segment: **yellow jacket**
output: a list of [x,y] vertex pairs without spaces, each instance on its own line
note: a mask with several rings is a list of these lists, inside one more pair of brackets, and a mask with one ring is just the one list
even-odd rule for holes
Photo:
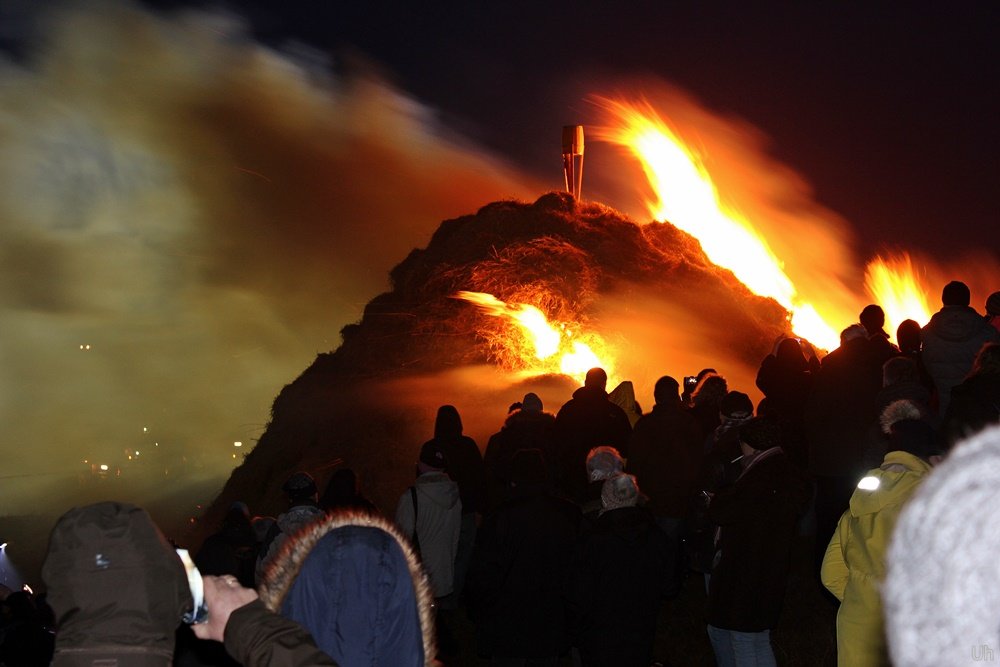
[[879,590],[885,575],[885,556],[896,520],[904,504],[931,469],[930,464],[914,455],[899,450],[887,453],[880,467],[869,471],[859,483],[828,547],[822,564],[821,577],[824,584],[841,602],[837,620],[838,664],[859,667],[889,664],[885,641],[881,602]]

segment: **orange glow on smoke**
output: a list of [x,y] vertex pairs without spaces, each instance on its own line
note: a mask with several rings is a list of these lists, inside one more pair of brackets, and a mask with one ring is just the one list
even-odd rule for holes
[[865,275],[865,285],[874,302],[882,306],[886,316],[886,330],[893,338],[898,325],[906,319],[913,319],[923,326],[929,321],[932,311],[928,303],[926,290],[922,288],[916,274],[909,254],[904,253],[898,256],[885,258],[877,256],[867,264]]
[[653,190],[654,198],[646,202],[650,215],[657,221],[667,221],[698,239],[707,256],[714,264],[731,270],[738,279],[756,294],[774,299],[789,311],[792,327],[797,334],[826,349],[835,349],[839,343],[839,333],[828,324],[817,308],[801,299],[779,260],[746,218],[723,201],[700,155],[684,144],[648,103],[635,104],[599,98],[600,103],[611,113],[616,126],[602,129],[602,138],[626,147],[638,158]]
[[582,381],[589,368],[602,367],[613,378],[613,357],[607,345],[598,334],[580,332],[572,323],[550,322],[541,310],[530,304],[509,304],[488,293],[461,291],[454,296],[476,305],[482,312],[498,318],[507,325],[499,329],[481,332],[503,365],[535,374],[550,373],[561,373]]

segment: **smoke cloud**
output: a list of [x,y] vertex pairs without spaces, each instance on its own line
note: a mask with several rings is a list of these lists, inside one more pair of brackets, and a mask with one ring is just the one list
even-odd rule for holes
[[387,287],[387,271],[413,248],[423,245],[440,222],[498,199],[532,197],[538,190],[524,175],[445,131],[426,107],[364,70],[337,77],[316,54],[275,52],[250,40],[238,18],[198,12],[163,18],[119,1],[59,11],[47,17],[28,63],[0,62],[0,142],[0,318],[0,413],[5,474],[0,493],[4,514],[35,511],[40,500],[61,510],[80,497],[78,480],[89,479],[90,464],[104,463],[127,478],[148,455],[183,479],[222,478],[236,462],[234,441],[249,447],[262,430],[274,395],[319,353],[337,347],[340,327],[358,319],[366,301]]

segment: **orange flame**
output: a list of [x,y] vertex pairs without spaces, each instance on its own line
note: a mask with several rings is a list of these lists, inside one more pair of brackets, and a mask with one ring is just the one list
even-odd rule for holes
[[799,298],[792,282],[784,272],[782,262],[772,253],[766,241],[740,213],[723,202],[701,157],[684,144],[648,103],[628,103],[598,97],[598,102],[609,111],[616,121],[616,126],[600,131],[603,138],[626,147],[638,158],[656,196],[646,203],[652,217],[658,221],[667,221],[698,239],[711,262],[730,270],[755,294],[773,298],[790,312],[790,320],[797,334],[826,349],[834,349],[839,343],[839,336],[836,330],[827,324],[815,307]]
[[[492,345],[513,356],[511,365],[534,374],[543,373],[561,373],[582,381],[590,368],[603,367],[609,376],[613,377],[613,359],[603,339],[595,333],[583,334],[575,331],[575,327],[567,323],[550,323],[545,315],[535,306],[528,304],[511,305],[490,294],[478,292],[460,291],[453,296],[474,304],[486,314],[497,317],[515,326],[490,335]],[[593,348],[600,350],[602,354],[595,353]]]
[[926,290],[921,287],[909,255],[903,252],[901,255],[885,258],[877,256],[867,264],[865,275],[865,285],[874,302],[880,304],[885,312],[887,330],[892,336],[900,323],[907,319],[913,319],[923,326],[929,321],[932,312],[928,303]]

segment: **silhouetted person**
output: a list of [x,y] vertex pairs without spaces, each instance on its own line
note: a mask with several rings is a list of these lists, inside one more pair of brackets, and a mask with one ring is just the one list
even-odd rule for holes
[[963,382],[952,389],[952,399],[944,420],[944,429],[950,446],[992,424],[1000,423],[1000,343],[990,343],[983,346],[975,360],[971,372]]
[[914,361],[917,368],[919,380],[930,392],[930,397],[928,404],[934,414],[940,414],[936,387],[932,378],[928,372],[922,358],[922,334],[920,324],[911,319],[906,319],[898,326],[896,336],[900,351],[900,356],[904,356]]
[[206,538],[194,559],[200,573],[210,575],[234,575],[243,587],[250,588],[254,587],[254,575],[258,552],[258,545],[254,534],[246,504],[241,502],[234,502],[225,516],[218,531]]
[[54,635],[45,627],[32,595],[24,591],[16,591],[9,594],[0,604],[0,663],[6,667],[45,667],[52,661],[54,645]]
[[853,325],[841,332],[841,346],[824,358],[804,414],[804,426],[809,449],[808,465],[816,484],[815,506],[817,529],[816,557],[818,566],[840,517],[846,508],[858,480],[869,466],[866,457],[870,448],[869,432],[878,418],[877,395],[882,386],[881,367],[873,364],[866,330],[860,325]]
[[681,405],[678,382],[674,378],[666,376],[659,379],[654,386],[654,406],[651,413],[640,418],[634,428],[629,447],[630,454],[627,466],[649,498],[646,507],[652,512],[658,525],[673,538],[679,539],[683,522],[688,517],[702,459],[702,441],[700,428],[694,417]]
[[865,327],[874,358],[878,363],[882,363],[899,352],[898,348],[890,342],[888,333],[884,330],[885,316],[883,309],[875,304],[869,304],[860,312],[859,319],[861,325]]
[[809,354],[808,361],[803,350],[803,345],[797,338],[784,338],[777,343],[773,353],[763,360],[756,377],[756,385],[764,394],[766,401],[766,412],[777,417],[781,422],[787,445],[787,452],[798,465],[806,466],[807,448],[803,422],[805,407],[812,391],[816,375],[821,366],[811,345],[805,344]]
[[255,580],[259,583],[270,563],[280,551],[285,540],[299,531],[309,524],[323,517],[325,513],[318,505],[318,491],[313,477],[308,472],[298,471],[288,477],[282,487],[289,504],[288,510],[278,516],[261,545],[261,549],[257,564]]
[[976,355],[984,344],[990,342],[1000,342],[1000,332],[984,320],[970,305],[971,297],[969,289],[963,282],[953,281],[945,286],[942,293],[942,307],[922,330],[923,350],[922,357],[928,371],[934,380],[938,393],[940,413],[944,414],[947,410],[952,388],[960,384],[971,369]]
[[691,394],[691,404],[690,411],[698,423],[701,431],[701,438],[704,439],[718,427],[721,422],[719,407],[723,398],[728,392],[727,382],[723,376],[713,373],[709,373],[702,377],[698,384]]
[[534,393],[527,393],[518,405],[519,407],[509,413],[501,430],[490,438],[484,456],[484,463],[487,472],[490,506],[494,507],[504,500],[510,487],[511,462],[518,451],[525,449],[537,449],[543,452],[548,468],[549,479],[553,478],[555,467],[551,464],[556,455],[554,448],[554,436],[555,416],[544,411],[541,399]]
[[461,596],[474,545],[477,525],[475,516],[487,510],[486,470],[481,452],[473,439],[463,434],[463,424],[458,411],[453,405],[444,405],[438,408],[432,441],[443,453],[447,462],[448,475],[457,483],[462,501],[462,523],[455,568],[454,604]]
[[373,512],[377,513],[378,509],[369,499],[364,496],[360,490],[357,476],[351,468],[341,468],[332,475],[319,502],[321,508],[328,512],[338,510],[351,510]]
[[509,496],[480,526],[468,582],[469,610],[477,625],[477,642],[479,655],[493,658],[494,664],[512,665],[555,666],[560,655],[568,652],[570,645],[564,598],[567,568],[581,527],[581,510],[574,504],[552,494],[543,453],[536,449],[521,449],[514,456],[510,467]]
[[636,506],[639,490],[632,475],[620,474],[604,481],[602,493],[603,510],[577,549],[572,566],[568,599],[574,639],[584,666],[647,667],[652,660],[657,618],[663,599],[677,594],[676,559],[677,546],[656,525],[648,511]]
[[587,477],[587,483],[584,500],[580,505],[583,515],[587,522],[591,523],[596,520],[603,508],[601,497],[604,482],[612,477],[624,473],[625,463],[620,454],[615,448],[607,446],[600,446],[591,450],[587,455],[585,464]]
[[708,631],[718,665],[725,667],[737,665],[774,665],[774,657],[770,642],[770,630],[776,626],[784,594],[797,518],[809,498],[808,486],[803,474],[782,451],[780,428],[773,419],[757,417],[739,428],[739,443],[743,453],[741,474],[732,486],[720,490],[709,500],[709,516],[720,528],[718,536],[719,557],[710,579],[707,611]]
[[985,305],[986,313],[985,320],[992,326],[1000,332],[1000,291],[991,294],[988,298]]
[[603,445],[612,446],[626,458],[631,428],[629,420],[624,411],[609,400],[606,390],[607,374],[602,368],[593,368],[587,372],[584,386],[575,391],[571,400],[564,404],[556,416],[555,439],[560,461],[560,481],[562,490],[572,499],[582,503],[586,490],[585,462],[587,454],[592,448]]

